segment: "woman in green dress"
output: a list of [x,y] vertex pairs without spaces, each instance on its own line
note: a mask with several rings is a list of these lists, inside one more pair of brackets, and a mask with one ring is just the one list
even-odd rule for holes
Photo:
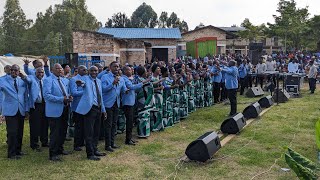
[[[172,97],[173,115],[173,120],[174,124],[179,123],[180,121],[180,92],[179,88],[176,88],[172,89]],[[179,77],[178,79],[176,73],[176,72],[174,68],[171,68],[170,71],[170,80],[175,83],[177,87],[179,87],[180,81]]]

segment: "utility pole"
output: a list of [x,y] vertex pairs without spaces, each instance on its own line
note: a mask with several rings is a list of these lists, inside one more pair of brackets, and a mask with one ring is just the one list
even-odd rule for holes
[[60,31],[59,34],[59,40],[60,50],[60,54],[63,55],[62,50],[62,39],[63,41],[62,37],[62,33]]

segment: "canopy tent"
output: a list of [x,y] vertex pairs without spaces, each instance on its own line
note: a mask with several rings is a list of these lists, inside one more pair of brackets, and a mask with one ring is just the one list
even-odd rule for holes
[[[24,57],[7,56],[0,56],[0,76],[1,76],[5,75],[4,68],[7,65],[11,65],[15,64],[19,65],[20,69],[20,71],[24,74],[25,74],[23,69],[24,61],[23,62]],[[35,58],[29,58],[27,59],[31,61],[31,62],[35,60]],[[29,67],[32,68],[34,68],[32,64],[33,63],[29,63]]]

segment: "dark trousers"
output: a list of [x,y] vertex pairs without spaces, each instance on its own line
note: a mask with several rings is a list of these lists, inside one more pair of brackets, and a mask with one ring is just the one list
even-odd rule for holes
[[67,107],[65,107],[61,116],[59,117],[48,117],[50,129],[50,137],[49,152],[49,156],[51,157],[56,156],[62,153],[64,149],[63,146],[65,140],[68,124],[68,114],[69,108]]
[[220,99],[221,97],[220,101],[225,101],[223,100],[227,99],[227,92],[224,81],[223,83],[220,84],[221,88],[221,92]]
[[91,110],[85,115],[83,116],[84,128],[84,134],[86,149],[87,157],[93,156],[94,154],[98,149],[97,149],[99,138],[100,132],[101,112],[101,108],[100,108],[96,106],[92,106]]
[[101,116],[100,125],[100,131],[99,140],[104,140],[105,136],[105,130],[104,127],[105,129],[104,125],[105,117],[103,116]]
[[250,88],[252,87],[252,76],[248,75],[250,76],[247,76],[247,87]]
[[117,128],[117,124],[119,112],[119,109],[117,105],[117,102],[115,102],[115,104],[110,108],[106,108],[107,118],[104,122],[105,130],[105,145],[106,147],[115,145],[114,144],[114,139]]
[[228,97],[230,102],[231,108],[230,114],[228,115],[233,115],[237,113],[237,89],[228,89]]
[[268,82],[271,82],[272,79],[272,82],[275,86],[276,84],[276,77],[273,75],[269,75],[268,78]]
[[17,155],[17,153],[21,152],[23,135],[24,125],[24,116],[21,115],[19,111],[18,112],[15,116],[5,116],[6,124],[7,135],[8,153],[8,158],[13,157]]
[[242,78],[240,78],[240,95],[243,95],[244,91],[244,90],[247,86],[246,77]]
[[134,106],[125,106],[127,105],[123,106],[123,110],[126,118],[126,140],[124,141],[129,142],[132,138],[132,131],[133,127],[134,113]]
[[264,75],[257,75],[255,84],[256,88],[258,84],[258,81],[261,87],[262,89],[263,87]]
[[84,145],[84,120],[82,115],[75,112],[73,112],[74,131],[74,148],[79,147],[85,146]]
[[45,104],[43,103],[35,103],[35,109],[31,108],[30,111],[29,125],[30,127],[30,147],[33,149],[39,147],[38,142],[40,137],[40,142],[44,145],[48,144],[48,133],[49,123],[45,116]]
[[316,79],[314,78],[310,78],[308,79],[309,83],[309,86],[311,93],[315,93],[314,92],[316,88]]
[[213,93],[214,99],[214,103],[218,103],[219,102],[220,92],[220,83],[216,82],[214,82],[213,87]]

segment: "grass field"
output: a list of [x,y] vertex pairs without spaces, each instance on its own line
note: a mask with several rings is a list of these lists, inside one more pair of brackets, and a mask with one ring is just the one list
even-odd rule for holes
[[[285,151],[284,147],[289,146],[316,162],[316,151],[314,126],[316,121],[320,116],[319,105],[320,100],[319,91],[311,96],[305,89],[301,98],[293,98],[287,103],[274,106],[258,120],[252,123],[218,152],[211,161],[205,163],[185,162],[179,161],[189,143],[207,131],[218,130],[229,111],[229,105],[219,104],[209,108],[199,109],[185,120],[171,128],[167,129],[163,132],[153,133],[150,138],[139,140],[138,146],[132,147],[124,146],[124,134],[116,136],[117,142],[122,148],[108,155],[99,162],[88,161],[84,152],[75,152],[71,155],[63,157],[63,163],[53,163],[48,160],[48,148],[39,153],[33,152],[29,147],[29,131],[28,122],[26,122],[23,151],[29,154],[17,161],[6,159],[6,136],[5,125],[0,125],[0,179],[202,179],[250,179],[257,175],[262,174],[253,179],[296,179],[293,172],[282,172],[281,167],[287,167],[283,155]],[[241,112],[248,104],[255,102],[258,98],[251,99],[238,96],[238,111]],[[72,150],[72,142],[66,142],[65,150]],[[103,150],[104,145],[102,142],[99,150]]]

